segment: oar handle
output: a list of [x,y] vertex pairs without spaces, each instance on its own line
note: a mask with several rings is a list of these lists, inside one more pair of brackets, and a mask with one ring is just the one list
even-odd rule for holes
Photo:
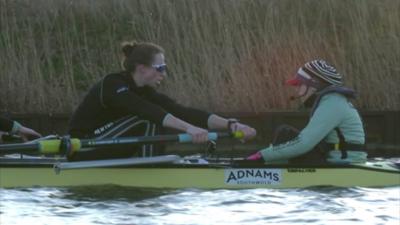
[[[231,137],[237,139],[242,139],[244,136],[243,132],[239,131],[235,131],[237,132],[229,133],[218,133],[214,132],[208,133],[208,139],[211,141],[215,141],[219,139],[220,138]],[[178,134],[178,142],[181,143],[187,143],[192,142],[192,136],[189,134]]]

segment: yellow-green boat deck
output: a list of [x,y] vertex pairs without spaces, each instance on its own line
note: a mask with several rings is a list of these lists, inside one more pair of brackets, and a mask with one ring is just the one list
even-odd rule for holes
[[0,160],[0,188],[33,187],[38,186],[53,187],[97,185],[117,185],[133,187],[162,188],[238,189],[255,188],[299,188],[316,186],[361,187],[377,187],[400,186],[400,170],[397,164],[385,161],[372,161],[364,164],[344,165],[266,165],[241,161],[201,164],[152,164],[142,165],[75,169],[63,170],[58,173],[53,167],[55,160],[31,160],[25,161],[17,159]]

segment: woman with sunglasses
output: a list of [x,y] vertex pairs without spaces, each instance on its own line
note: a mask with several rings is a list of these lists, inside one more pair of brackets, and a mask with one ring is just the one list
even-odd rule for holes
[[292,98],[301,100],[305,106],[312,106],[311,115],[310,119],[306,127],[300,131],[292,127],[285,125],[278,128],[274,139],[272,145],[248,157],[247,160],[258,160],[271,162],[311,163],[310,162],[323,163],[327,162],[336,163],[364,162],[368,156],[365,150],[365,137],[362,120],[357,110],[352,104],[350,100],[355,97],[355,92],[351,89],[344,87],[342,81],[342,76],[336,70],[336,68],[322,60],[314,60],[307,63],[299,69],[295,77],[285,83],[297,88],[297,96]]
[[[208,129],[229,129],[233,131],[243,131],[245,141],[257,135],[255,129],[232,119],[226,119],[214,114],[200,110],[183,106],[177,103],[166,95],[159,93],[154,89],[166,78],[166,66],[163,49],[159,46],[152,43],[126,43],[121,47],[125,57],[122,62],[124,71],[107,75],[94,85],[86,96],[73,115],[70,122],[69,132],[72,137],[101,139],[128,136],[150,136],[162,133],[162,128],[171,128],[191,135],[194,143],[203,143],[208,141]],[[117,158],[134,156],[149,156],[159,154],[153,145],[142,145],[140,151],[128,151],[121,149],[105,150],[101,153],[86,156],[82,152],[70,159],[74,160],[81,160],[97,158],[108,158],[113,157]]]

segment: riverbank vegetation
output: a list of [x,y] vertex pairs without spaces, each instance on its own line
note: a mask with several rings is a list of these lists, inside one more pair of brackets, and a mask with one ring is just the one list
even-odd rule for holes
[[0,78],[0,111],[10,113],[39,113],[44,114],[71,113],[90,86],[104,75],[120,70],[120,43],[126,40],[148,41],[157,43],[165,48],[170,74],[160,90],[184,104],[221,112],[261,112],[277,110],[295,110],[296,104],[288,101],[291,91],[282,85],[283,81],[294,74],[299,66],[311,59],[324,58],[336,65],[345,78],[345,83],[359,92],[359,99],[355,102],[361,109],[380,110],[400,110],[400,1],[386,0],[323,0],[319,1],[309,0],[294,1],[288,0],[255,0],[251,1],[237,0],[122,0],[118,1],[94,0],[69,1],[37,0],[33,1],[25,0],[14,1],[0,0]]

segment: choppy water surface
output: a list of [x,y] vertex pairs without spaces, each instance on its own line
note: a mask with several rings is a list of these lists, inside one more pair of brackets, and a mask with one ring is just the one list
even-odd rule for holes
[[0,224],[4,225],[13,224],[102,224],[178,224],[186,225],[193,224],[307,224],[387,224],[400,225],[400,187],[374,189],[370,188],[322,188],[275,190],[262,189],[242,190],[214,190],[210,191],[190,189],[180,190],[150,190],[127,188],[115,186],[103,186],[101,187],[55,188],[7,189],[0,189]]

